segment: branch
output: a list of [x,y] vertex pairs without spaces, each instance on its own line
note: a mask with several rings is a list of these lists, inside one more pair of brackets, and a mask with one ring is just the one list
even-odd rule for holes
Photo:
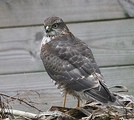
[[[31,118],[36,118],[37,114],[35,114],[27,112],[17,110],[9,109],[4,109],[5,113],[10,114],[12,114],[16,116],[19,116]],[[1,114],[2,110],[0,107],[0,112]]]
[[39,111],[39,112],[43,112],[41,110],[34,106],[23,100],[19,98],[14,97],[1,93],[0,92],[0,96],[4,96],[12,99],[13,100],[17,100],[33,108]]

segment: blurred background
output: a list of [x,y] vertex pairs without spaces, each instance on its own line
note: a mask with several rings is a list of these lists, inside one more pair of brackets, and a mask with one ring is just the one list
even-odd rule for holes
[[[40,56],[40,43],[42,39],[44,30],[43,23],[46,18],[52,16],[57,16],[62,18],[67,24],[70,30],[73,34],[87,43],[91,48],[93,53],[105,79],[107,85],[110,87],[114,85],[123,85],[127,87],[129,91],[127,94],[134,95],[134,0],[68,0],[0,0],[0,93],[24,100],[40,109],[40,110],[45,111],[54,105],[57,106],[61,106],[62,100],[62,96],[59,90],[54,86],[46,72],[41,61]],[[14,99],[8,101],[12,108],[22,110],[28,111],[39,112],[33,108]],[[72,97],[70,95],[67,99],[67,107],[71,107],[75,106],[76,100]]]

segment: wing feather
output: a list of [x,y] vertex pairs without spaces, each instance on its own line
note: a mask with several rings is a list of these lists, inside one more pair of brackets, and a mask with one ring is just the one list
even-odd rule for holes
[[[91,50],[85,43],[76,38],[69,38],[69,36],[65,35],[67,36],[60,36],[60,40],[59,38],[53,40],[47,45],[47,49],[43,51],[43,49],[42,48],[41,56],[42,60],[47,71],[51,78],[56,81],[59,85],[64,87],[65,89],[68,88],[73,90],[77,92],[81,92],[87,96],[89,95],[94,98],[102,102],[106,103],[109,101],[114,101],[114,99],[103,81],[103,78],[99,69],[99,68],[96,63]],[[49,58],[51,60],[48,60],[48,56]],[[45,54],[44,51],[47,51]]]

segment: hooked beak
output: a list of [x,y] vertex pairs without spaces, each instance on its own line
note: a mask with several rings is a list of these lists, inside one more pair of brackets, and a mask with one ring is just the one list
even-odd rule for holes
[[51,31],[51,27],[50,26],[46,26],[45,31],[47,33],[49,33]]

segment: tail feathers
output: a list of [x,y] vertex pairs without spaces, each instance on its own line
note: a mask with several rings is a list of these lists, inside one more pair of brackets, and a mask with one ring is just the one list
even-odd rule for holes
[[87,98],[91,97],[102,103],[107,104],[110,102],[115,102],[116,100],[116,98],[111,94],[107,88],[103,87],[100,88],[102,89],[96,88],[84,91],[85,95]]
[[102,94],[99,94],[90,90],[90,93],[89,91],[85,92],[85,96],[88,98],[92,97],[94,99],[102,103],[102,104],[113,105],[125,107],[123,103],[117,99],[114,95],[110,93],[111,94],[107,94],[107,96],[103,96]]
[[91,94],[90,92],[85,92],[85,95],[87,99],[91,97],[92,98],[102,103],[108,103],[107,97],[106,99],[105,97],[98,95],[100,94],[94,94],[96,93],[92,94],[94,93]]
[[87,99],[90,97],[91,97],[100,102],[104,104],[107,104],[112,103],[113,105],[124,106],[123,103],[120,102],[109,90],[105,84],[101,81],[99,81],[100,85],[91,89],[88,89],[84,91],[84,93]]

